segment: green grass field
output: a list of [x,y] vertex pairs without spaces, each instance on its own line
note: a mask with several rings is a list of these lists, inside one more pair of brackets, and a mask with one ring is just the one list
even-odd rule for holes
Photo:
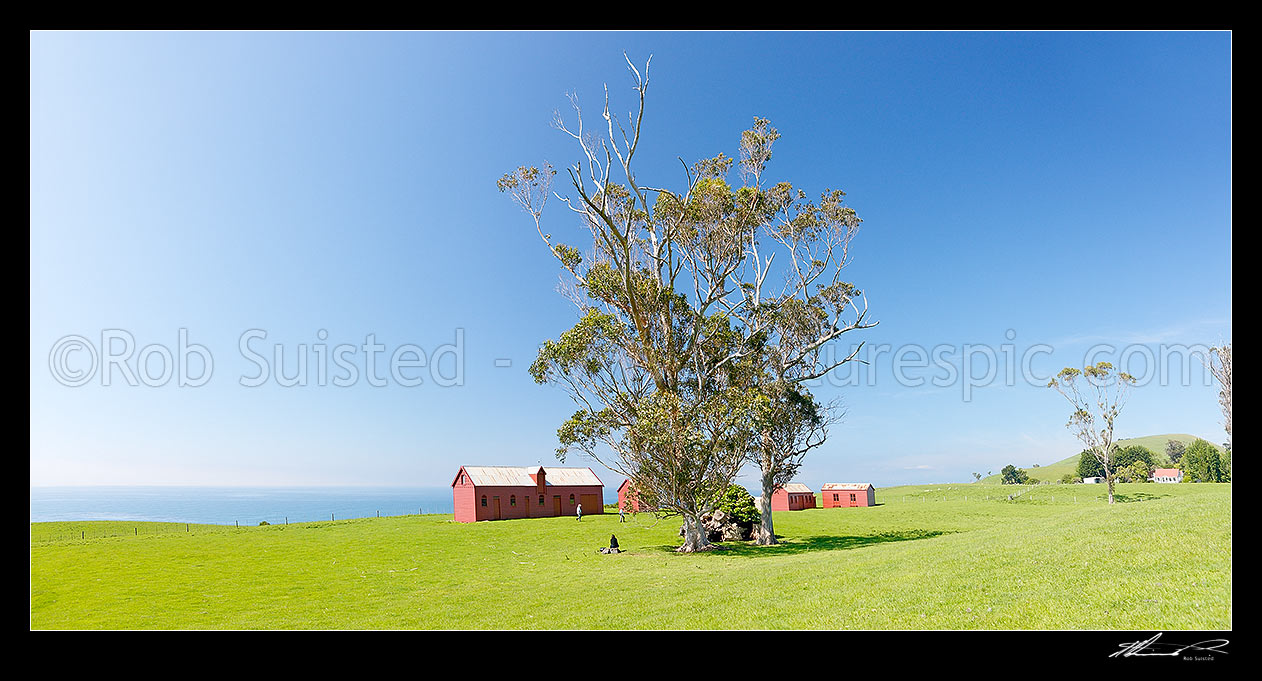
[[[1188,434],[1162,434],[1117,440],[1117,444],[1122,447],[1137,445],[1145,446],[1156,455],[1156,460],[1160,463],[1167,461],[1165,453],[1166,444],[1170,440],[1181,441],[1185,446],[1199,438]],[[1057,482],[1066,474],[1076,474],[1081,451],[1054,463],[1039,466],[1019,467],[1031,476],[1041,481]],[[982,478],[981,484],[999,484],[1001,476],[997,473]],[[1219,444],[1209,440],[1221,452],[1222,448]],[[1010,462],[1015,465],[1016,461]]]
[[[678,522],[641,515],[620,525],[616,515],[456,524],[447,516],[405,516],[247,528],[200,526],[145,532],[134,523],[33,523],[31,527],[31,624],[32,628],[615,628],[1042,629],[1231,629],[1231,484],[1118,485],[1119,504],[1103,504],[1104,487],[1048,485],[1014,502],[1003,501],[1012,488],[977,483],[879,489],[877,507],[776,513],[781,546],[728,545],[728,550],[696,555],[673,554]],[[626,553],[606,556],[594,552],[616,532]]]

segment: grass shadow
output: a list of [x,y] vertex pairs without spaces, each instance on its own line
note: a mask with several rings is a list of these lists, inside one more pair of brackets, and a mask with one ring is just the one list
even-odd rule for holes
[[[768,546],[759,546],[749,542],[729,542],[718,544],[719,549],[692,555],[703,555],[749,557],[765,557],[791,555],[822,551],[847,550],[884,543],[927,539],[953,533],[949,531],[928,530],[911,530],[855,536],[813,536],[797,538],[783,538],[778,535],[779,544]],[[664,552],[675,553],[676,546],[658,546],[650,548]]]
[[1169,494],[1153,494],[1142,492],[1131,494],[1115,494],[1114,498],[1116,502],[1121,503],[1139,502],[1156,499],[1163,498],[1170,496]]

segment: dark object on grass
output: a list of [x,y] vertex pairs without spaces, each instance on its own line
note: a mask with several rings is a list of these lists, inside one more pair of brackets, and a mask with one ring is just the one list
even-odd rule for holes
[[616,535],[611,534],[610,547],[612,549],[619,549],[619,544]]

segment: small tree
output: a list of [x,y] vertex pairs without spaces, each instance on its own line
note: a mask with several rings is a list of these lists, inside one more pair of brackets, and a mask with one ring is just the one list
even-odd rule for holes
[[1125,483],[1146,483],[1151,472],[1151,467],[1145,462],[1141,460],[1137,460],[1127,465],[1119,465],[1117,469],[1117,476],[1119,481]]
[[1169,462],[1173,465],[1177,465],[1184,454],[1185,450],[1185,445],[1181,442],[1177,440],[1168,440],[1166,444],[1165,452]]
[[1097,458],[1089,451],[1084,450],[1081,454],[1076,471],[1079,478],[1104,477],[1104,471],[1103,467]]
[[1120,469],[1129,467],[1138,462],[1144,464],[1149,472],[1156,464],[1155,455],[1148,449],[1140,445],[1132,445],[1116,449],[1113,457],[1115,469]]
[[1024,471],[1010,464],[1001,469],[1001,480],[1002,484],[1027,484],[1030,478]]
[[1140,460],[1133,463],[1131,467],[1134,474],[1134,482],[1147,483],[1154,470],[1154,466],[1144,461]]
[[1209,442],[1202,439],[1197,439],[1187,447],[1183,460],[1184,482],[1223,482],[1223,474],[1221,457],[1217,448]]
[[[1116,371],[1110,362],[1101,362],[1081,369],[1066,367],[1047,385],[1056,390],[1071,403],[1073,411],[1066,425],[1102,465],[1108,487],[1109,504],[1115,503],[1112,458],[1115,448],[1114,429],[1116,420],[1125,403],[1130,387],[1134,385],[1134,378],[1126,372]],[[1085,383],[1086,389],[1079,387]]]

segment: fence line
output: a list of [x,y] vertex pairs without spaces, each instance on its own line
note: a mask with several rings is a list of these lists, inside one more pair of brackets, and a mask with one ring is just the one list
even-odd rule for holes
[[[109,520],[91,521],[50,521],[77,525],[74,529],[50,533],[37,530],[35,526],[45,524],[41,522],[31,522],[31,543],[44,543],[77,540],[81,541],[129,536],[138,537],[141,529],[145,529],[145,536],[160,536],[180,534],[192,535],[234,532],[253,527],[283,525],[290,525],[289,516],[280,516],[274,523],[270,517],[252,525],[248,522],[243,525],[241,519],[234,519],[231,524],[170,522],[166,521],[113,521]],[[369,515],[341,516],[342,521],[396,517],[409,517],[413,515],[427,515],[424,507],[418,507],[416,514],[407,513],[394,516],[382,516],[380,509]],[[311,524],[337,522],[336,512],[331,512],[329,521],[318,520],[296,521]],[[432,513],[428,515],[442,515],[451,513]]]
[[[916,503],[962,501],[967,502],[971,498],[973,502],[1008,501],[1035,501],[1057,503],[1058,495],[1054,492],[1061,491],[1059,503],[1075,504],[1080,502],[1075,489],[1062,489],[1071,485],[1054,481],[1044,481],[1033,485],[1020,487],[1020,491],[1010,494],[991,495],[975,492],[966,495],[965,490],[958,490],[960,494],[954,495],[937,491],[927,491],[923,493],[902,494],[893,496],[877,494],[877,506],[889,503]],[[1087,494],[1082,501],[1089,502],[1094,501],[1107,503],[1107,494],[1102,491],[1095,495]],[[1043,488],[1049,484],[1053,487]]]

